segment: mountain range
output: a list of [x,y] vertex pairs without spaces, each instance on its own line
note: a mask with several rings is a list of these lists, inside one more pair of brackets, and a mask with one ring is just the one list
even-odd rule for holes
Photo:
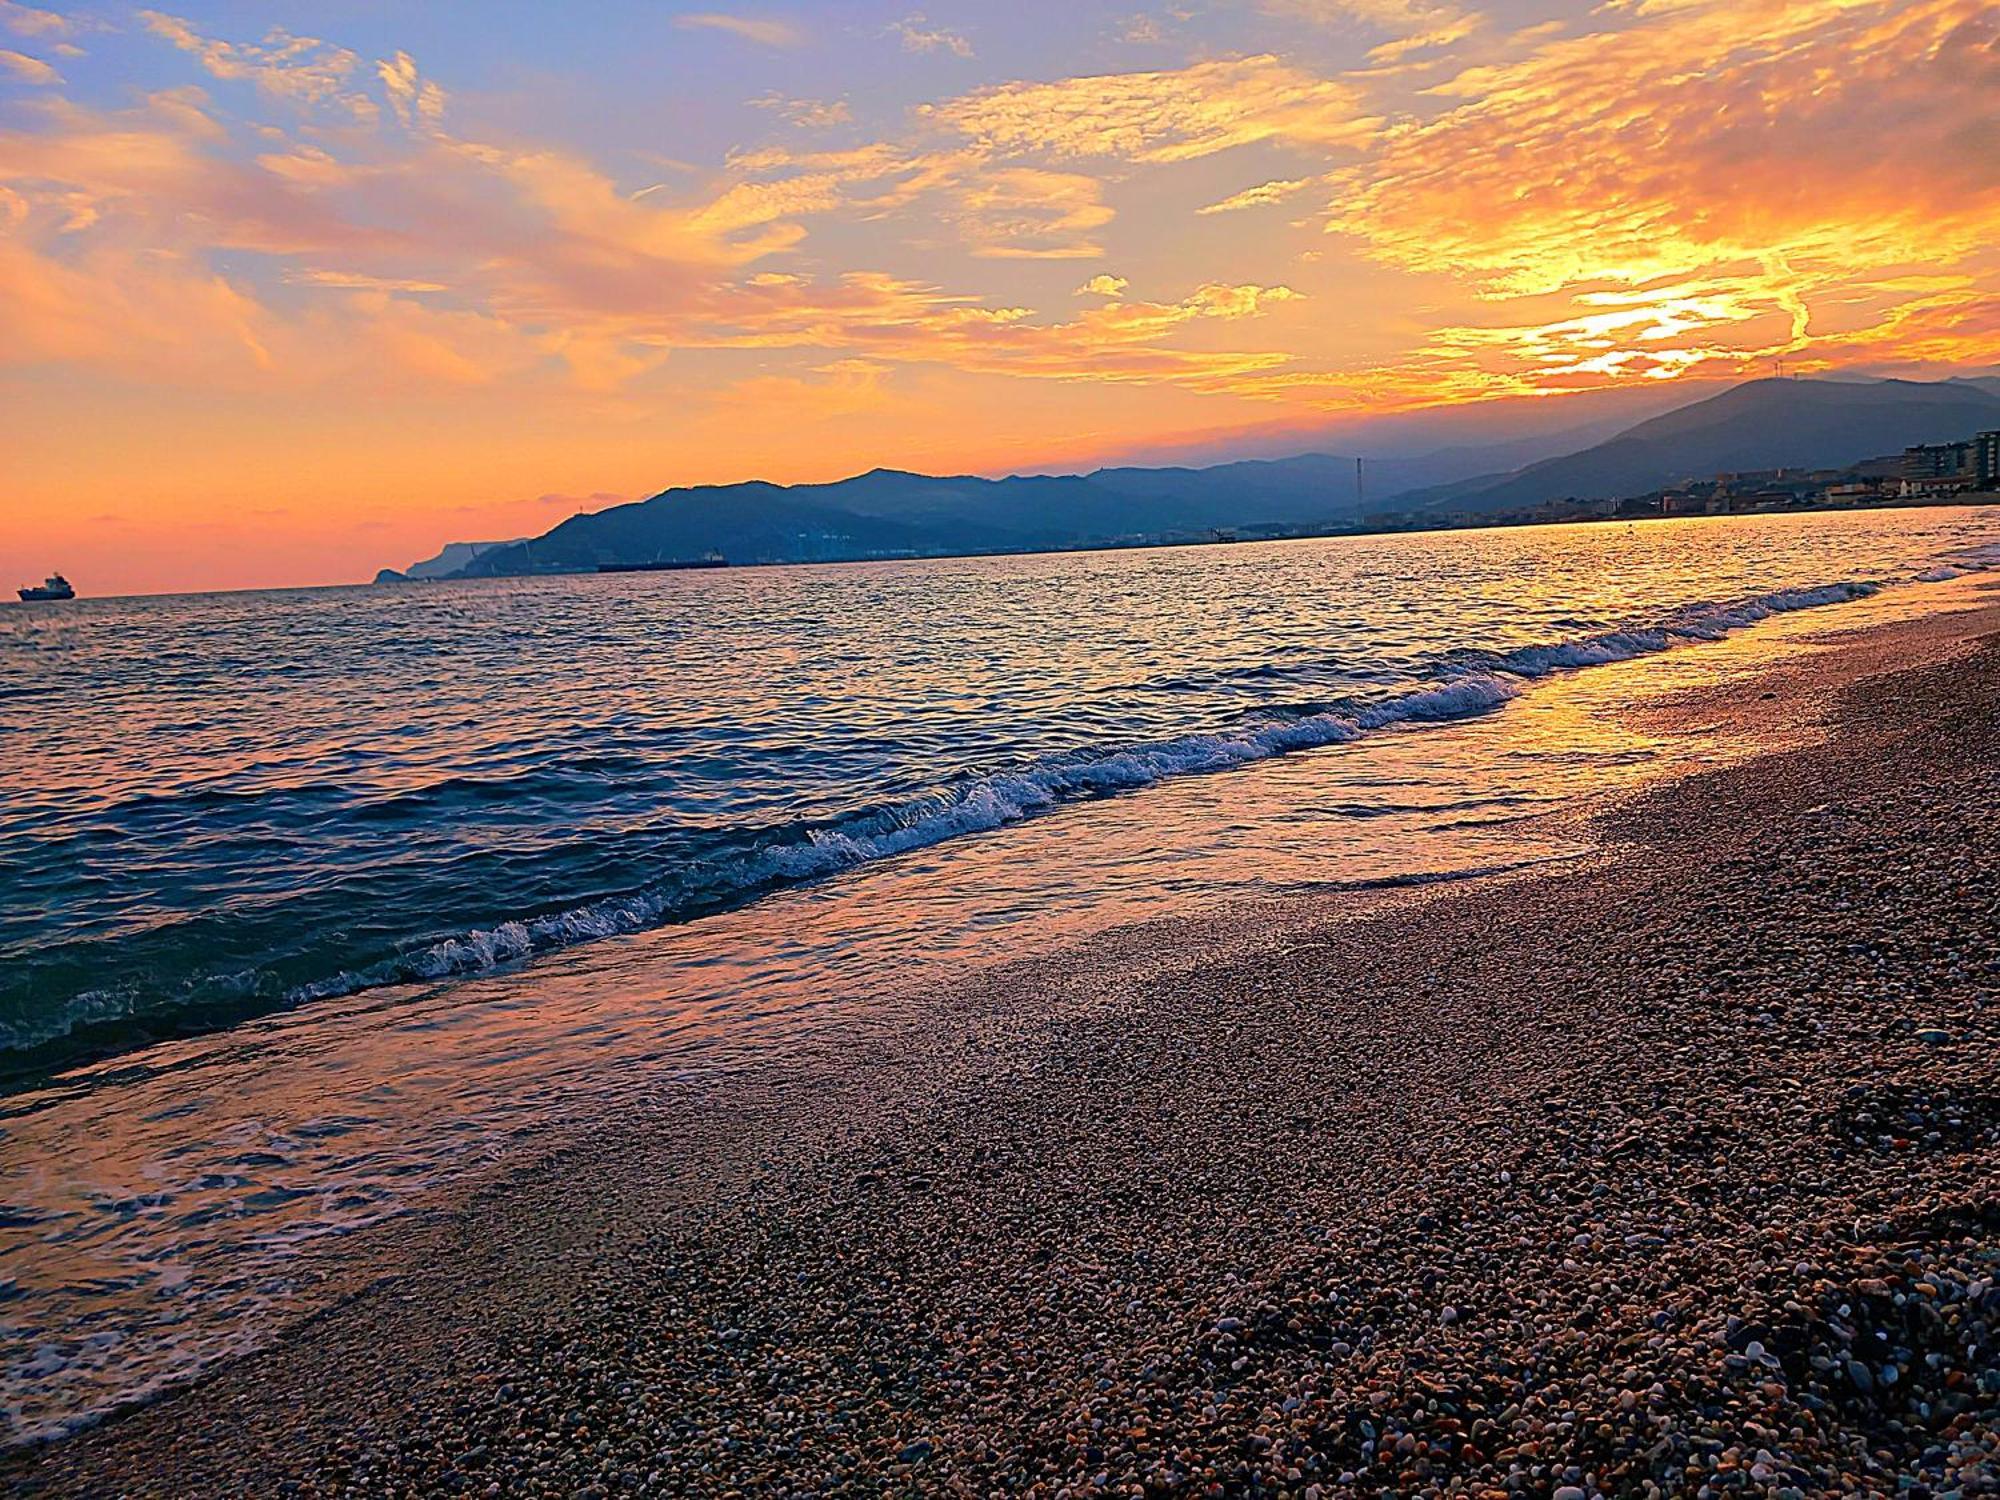
[[2000,425],[2000,380],[1986,378],[1932,383],[1891,380],[1867,383],[1771,379],[1738,385],[1711,398],[1650,419],[1588,449],[1503,472],[1402,494],[1395,503],[1405,510],[1491,512],[1531,506],[1554,499],[1596,500],[1636,495],[1723,473],[1784,468],[1839,468],[1915,444],[1951,441]]
[[[539,537],[504,543],[457,543],[402,572],[385,569],[377,581],[589,571],[599,566],[689,561],[718,553],[733,562],[797,562],[1040,550],[1349,528],[1375,513],[1500,512],[1560,499],[1601,499],[1637,495],[1724,472],[1784,468],[1839,468],[1916,443],[1950,441],[2000,426],[2000,377],[1935,382],[1771,379],[1748,382],[1645,419],[1574,451],[1547,451],[1563,431],[1365,462],[1321,452],[1193,467],[1118,467],[1082,475],[932,476],[882,469],[829,484],[783,486],[762,481],[671,489],[642,501],[571,517]],[[1521,466],[1480,472],[1480,461],[1503,455]]]

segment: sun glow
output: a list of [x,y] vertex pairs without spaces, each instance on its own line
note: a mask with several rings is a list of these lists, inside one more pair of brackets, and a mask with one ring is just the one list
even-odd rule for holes
[[[1091,7],[1002,46],[973,12],[840,30],[810,12],[637,11],[498,40],[546,66],[525,84],[449,28],[298,14],[263,34],[206,15],[139,11],[125,25],[15,4],[0,12],[0,431],[10,451],[2,563],[25,573],[82,550],[117,553],[99,587],[238,582],[351,575],[449,534],[512,534],[546,513],[532,495],[646,490],[689,480],[822,478],[879,463],[991,470],[1112,454],[1183,431],[1643,382],[1862,367],[1936,373],[2000,359],[2000,21],[1982,0],[1659,0],[1557,7],[1527,26],[1467,5],[1279,2],[1148,21]],[[580,89],[629,101],[608,115],[577,108]],[[632,38],[650,38],[652,74],[641,91]]]

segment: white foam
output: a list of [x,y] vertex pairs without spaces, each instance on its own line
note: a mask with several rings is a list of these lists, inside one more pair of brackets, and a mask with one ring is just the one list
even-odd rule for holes
[[[1629,660],[1691,642],[1716,640],[1776,614],[1852,601],[1880,592],[1879,582],[1854,580],[1685,606],[1651,622],[1573,639],[1476,654],[1452,668],[1444,680],[1371,704],[1251,722],[1236,728],[1087,753],[1064,755],[997,772],[748,852],[730,867],[681,872],[670,882],[564,910],[452,936],[364,971],[347,971],[288,992],[291,1005],[393,983],[438,981],[486,971],[576,943],[649,929],[699,899],[705,904],[739,900],[782,885],[818,879],[965,835],[989,832],[1064,804],[1114,795],[1182,776],[1213,773],[1304,750],[1342,744],[1393,727],[1443,723],[1494,710],[1523,691],[1527,682],[1557,673]],[[0,1036],[0,1045],[31,1045],[112,1010],[79,996],[74,1013],[36,1037]],[[1957,567],[2000,567],[2000,543],[1950,554]]]
[[[1968,545],[1946,553],[1938,566],[1928,571],[1941,574],[1945,577],[1958,577],[1970,572],[2000,570],[2000,541]],[[1943,581],[1918,574],[1919,581]]]
[[1533,679],[1555,672],[1630,660],[1663,651],[1681,643],[1717,640],[1777,614],[1857,600],[1880,592],[1880,582],[1858,580],[1813,587],[1780,590],[1739,600],[1692,605],[1673,612],[1656,625],[1623,629],[1569,641],[1521,648],[1489,658],[1491,668]]

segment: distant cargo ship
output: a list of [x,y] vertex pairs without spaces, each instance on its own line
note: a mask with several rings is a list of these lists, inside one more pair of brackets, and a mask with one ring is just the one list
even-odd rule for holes
[[703,558],[694,560],[659,561],[635,563],[600,563],[595,570],[600,573],[628,573],[722,568],[730,566],[728,561],[718,553],[711,553]]
[[24,602],[37,602],[70,600],[75,598],[75,589],[61,574],[52,574],[39,586],[26,586],[17,590],[18,598]]

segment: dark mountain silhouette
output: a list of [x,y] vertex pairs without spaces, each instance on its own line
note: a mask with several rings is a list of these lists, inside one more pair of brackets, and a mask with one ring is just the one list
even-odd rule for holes
[[407,575],[473,577],[590,570],[605,565],[693,561],[718,552],[732,562],[800,562],[1038,550],[1358,527],[1365,511],[1507,511],[1558,499],[1627,497],[1728,471],[1841,467],[1915,443],[1959,439],[2000,425],[2000,394],[1986,378],[1938,382],[1765,380],[1747,383],[1639,423],[1603,441],[1513,470],[1413,490],[1456,456],[1417,453],[1406,459],[1368,460],[1366,496],[1358,494],[1354,459],[1322,454],[1238,461],[1210,467],[1106,468],[1086,475],[934,476],[882,469],[830,484],[783,486],[765,482],[672,489],[645,500],[567,519],[543,536],[510,544],[457,544]]
[[1504,511],[1564,498],[1599,499],[1633,496],[1724,473],[1773,469],[1838,467],[1915,444],[1956,440],[2000,425],[2000,394],[1987,390],[1983,381],[1910,382],[1906,381],[1849,382],[1773,379],[1750,382],[1645,422],[1588,449],[1520,469],[1402,495],[1397,504],[1408,510]]
[[418,581],[431,581],[458,575],[463,568],[485,551],[515,544],[515,542],[453,542],[445,545],[437,555],[399,570],[385,568],[379,571],[374,581],[378,584]]
[[1336,527],[1354,520],[1353,462],[1319,454],[1285,460],[1250,462],[1206,470],[1109,470],[1086,476],[1017,476],[998,480],[878,470],[833,484],[784,486],[761,482],[670,490],[641,502],[568,519],[538,539],[483,550],[454,576],[471,577],[592,569],[602,564],[688,561],[716,551],[735,562],[829,561],[877,557],[1059,549],[1150,539],[1196,538],[1246,528]]

